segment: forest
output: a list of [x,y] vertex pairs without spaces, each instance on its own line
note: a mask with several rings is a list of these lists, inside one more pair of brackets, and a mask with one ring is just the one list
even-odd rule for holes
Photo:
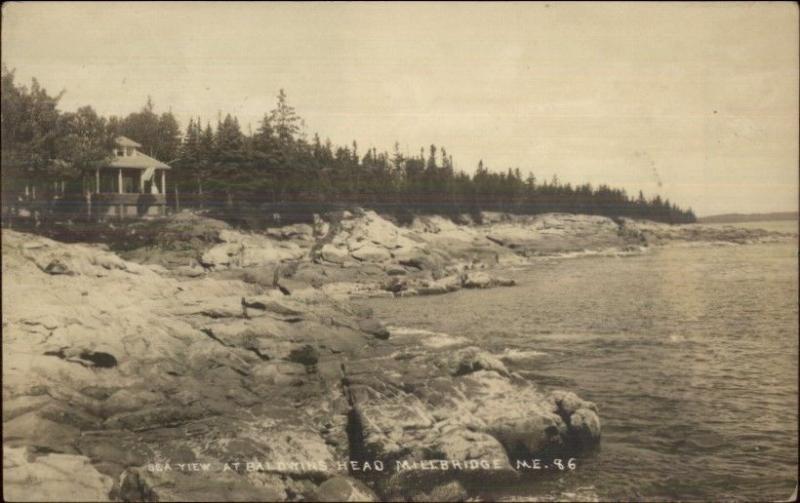
[[349,145],[335,145],[315,134],[308,138],[304,122],[291,105],[284,90],[278,92],[274,109],[267,111],[254,131],[245,133],[235,115],[220,115],[214,124],[191,118],[184,130],[170,111],[158,113],[149,97],[142,109],[125,117],[102,117],[89,105],[72,112],[61,112],[57,106],[63,94],[51,95],[34,79],[28,87],[15,82],[14,71],[2,66],[2,193],[4,207],[25,200],[50,201],[57,191],[67,192],[78,205],[83,190],[82,173],[109,161],[115,136],[124,135],[142,144],[142,151],[173,167],[167,187],[171,205],[183,208],[202,208],[231,215],[258,214],[307,214],[356,206],[374,209],[407,220],[415,214],[472,215],[479,217],[481,211],[498,211],[522,214],[564,212],[647,219],[669,223],[695,223],[695,214],[657,195],[647,199],[640,191],[635,197],[610,186],[572,185],[556,179],[538,180],[532,173],[524,177],[519,169],[495,170],[481,160],[472,175],[455,167],[452,155],[444,146],[428,145],[412,156],[402,152],[397,142],[391,152],[368,148],[362,150],[355,140]]

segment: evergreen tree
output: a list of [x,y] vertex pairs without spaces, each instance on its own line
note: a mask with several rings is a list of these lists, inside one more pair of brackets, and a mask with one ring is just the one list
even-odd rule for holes
[[280,89],[277,99],[276,108],[270,112],[270,121],[274,128],[278,140],[281,144],[286,145],[293,143],[296,137],[300,132],[301,120],[295,111],[294,107],[288,105],[287,97],[284,90]]

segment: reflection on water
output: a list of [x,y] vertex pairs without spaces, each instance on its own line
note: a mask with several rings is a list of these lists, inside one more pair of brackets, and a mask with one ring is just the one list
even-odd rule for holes
[[792,243],[722,247],[666,247],[641,256],[544,261],[527,270],[513,272],[519,287],[484,291],[462,291],[445,296],[368,301],[377,314],[393,325],[411,326],[462,335],[502,356],[510,367],[544,388],[567,387],[598,404],[603,422],[602,449],[580,461],[577,471],[541,477],[492,496],[514,499],[573,498],[668,500],[744,499],[769,500],[788,499],[796,485],[798,443],[798,297],[797,246]]

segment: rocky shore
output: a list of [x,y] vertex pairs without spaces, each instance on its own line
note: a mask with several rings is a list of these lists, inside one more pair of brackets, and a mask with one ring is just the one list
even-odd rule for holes
[[480,225],[434,217],[417,218],[410,227],[399,226],[372,212],[354,211],[262,233],[244,233],[221,222],[186,212],[151,224],[161,229],[157,243],[116,253],[101,245],[66,244],[30,234],[3,229],[3,387],[4,497],[10,500],[230,501],[279,500],[355,501],[384,500],[460,500],[478,495],[482,486],[532,476],[518,465],[519,459],[568,457],[597,445],[601,431],[598,407],[567,390],[545,391],[507,369],[500,359],[457,335],[389,326],[347,301],[354,297],[442,294],[464,288],[512,286],[514,281],[494,273],[496,266],[525,265],[542,256],[595,253],[641,253],[649,246],[677,242],[709,241],[739,243],[787,238],[763,231],[692,226],[675,227],[598,217],[567,215],[520,217],[487,214]]

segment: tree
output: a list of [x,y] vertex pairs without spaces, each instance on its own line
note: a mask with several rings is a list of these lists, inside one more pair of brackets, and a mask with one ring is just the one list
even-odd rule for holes
[[106,129],[106,121],[101,117],[89,106],[84,106],[73,112],[62,114],[58,119],[56,127],[57,131],[54,146],[55,157],[63,162],[61,175],[75,180],[85,169],[93,169],[107,163],[111,156],[113,145],[113,138]]
[[301,121],[294,108],[288,105],[287,97],[284,89],[280,89],[277,99],[276,108],[270,112],[270,122],[273,126],[279,142],[284,145],[291,144],[300,131]]
[[158,118],[157,129],[157,135],[155,144],[153,148],[154,157],[165,162],[170,162],[174,160],[178,157],[181,145],[181,138],[180,125],[170,110],[162,115]]
[[82,171],[104,162],[111,151],[111,138],[122,134],[142,144],[145,152],[166,162],[174,161],[176,182],[197,190],[197,204],[228,202],[229,208],[253,201],[261,214],[265,213],[264,203],[276,204],[276,211],[283,211],[286,203],[313,203],[316,212],[343,202],[398,212],[406,219],[419,212],[453,214],[466,212],[509,211],[528,214],[561,211],[644,218],[673,223],[696,221],[694,213],[658,196],[647,199],[641,191],[632,199],[623,190],[602,186],[562,184],[555,175],[543,184],[531,172],[524,181],[520,169],[490,170],[481,159],[473,176],[455,170],[452,155],[443,147],[420,148],[419,155],[404,156],[397,141],[391,154],[369,147],[360,157],[358,143],[336,146],[315,134],[309,143],[302,133],[303,121],[289,104],[284,90],[280,89],[275,108],[264,115],[255,133],[243,134],[238,119],[232,115],[219,116],[216,129],[191,118],[182,141],[179,125],[170,111],[157,115],[150,97],[142,109],[123,118],[111,117],[106,120],[89,107],[61,114],[56,108],[61,95],[51,96],[34,80],[29,88],[14,84],[14,73],[2,67],[2,165],[3,191],[19,190],[8,181],[41,187],[37,195],[46,191],[53,181],[73,179]]
[[274,158],[275,155],[278,149],[278,143],[272,121],[272,114],[265,114],[261,121],[256,133],[253,138],[254,149],[259,152],[269,155]]
[[219,160],[230,160],[239,158],[244,144],[244,137],[241,131],[238,120],[228,113],[224,119],[218,126],[215,137],[214,143],[216,151],[216,155]]
[[77,181],[83,169],[96,166],[110,156],[110,140],[106,133],[105,122],[91,107],[82,107],[75,113],[60,114],[57,105],[64,92],[52,97],[33,78],[30,89],[14,84],[14,72],[2,67],[2,112],[1,117],[2,155],[1,162],[4,190],[20,190],[20,183],[31,187],[33,192],[38,187],[38,195],[47,199],[55,182]]
[[159,118],[154,111],[154,105],[152,99],[148,96],[146,103],[139,112],[132,113],[120,121],[118,130],[119,134],[128,137],[142,145],[142,151],[148,155],[155,156],[160,141]]

